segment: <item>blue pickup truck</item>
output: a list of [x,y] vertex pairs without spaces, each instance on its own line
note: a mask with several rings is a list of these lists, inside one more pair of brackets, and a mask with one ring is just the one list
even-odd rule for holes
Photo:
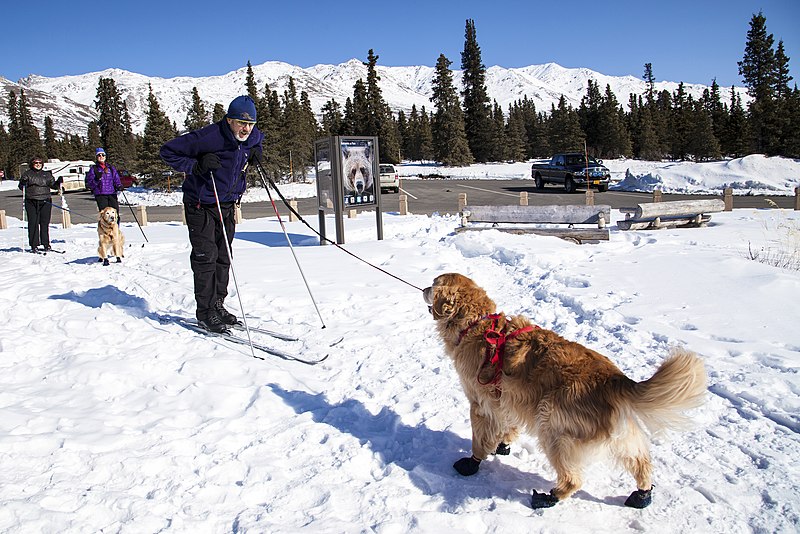
[[547,183],[562,184],[567,193],[574,193],[578,187],[587,188],[595,188],[600,192],[608,191],[611,175],[609,169],[602,165],[602,161],[589,157],[587,166],[585,154],[577,152],[555,154],[548,163],[533,163],[531,173],[537,189],[542,190]]

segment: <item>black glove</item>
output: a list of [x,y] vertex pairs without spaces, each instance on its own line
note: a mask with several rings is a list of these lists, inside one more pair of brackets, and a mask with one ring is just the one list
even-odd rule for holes
[[221,166],[220,160],[217,154],[213,153],[206,153],[199,158],[192,171],[192,174],[197,175],[203,175],[210,171],[212,171],[220,168]]
[[248,164],[252,164],[256,163],[260,164],[262,160],[262,149],[260,146],[256,146],[251,149],[250,154],[248,161]]
[[121,185],[115,185],[114,187],[115,191],[119,192],[124,190],[124,187]]

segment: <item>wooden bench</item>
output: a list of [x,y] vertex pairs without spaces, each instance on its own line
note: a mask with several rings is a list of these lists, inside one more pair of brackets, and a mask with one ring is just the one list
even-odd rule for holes
[[[461,213],[461,226],[455,231],[478,230],[496,230],[518,234],[534,234],[546,236],[553,236],[579,243],[590,241],[609,240],[609,231],[605,226],[610,220],[610,205],[587,206],[583,205],[516,206],[463,206]],[[578,227],[574,225],[591,225],[594,227]],[[552,225],[550,226],[532,226],[534,225]]]
[[695,227],[706,226],[712,217],[708,213],[722,212],[725,208],[725,203],[717,198],[712,200],[696,200],[661,202],[639,204],[634,208],[620,208],[620,212],[625,213],[626,219],[617,221],[617,225],[620,230],[631,230],[654,229],[681,227]]

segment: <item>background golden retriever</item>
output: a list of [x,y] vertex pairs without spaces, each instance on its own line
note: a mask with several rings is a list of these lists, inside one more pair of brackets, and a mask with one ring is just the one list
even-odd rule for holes
[[118,214],[116,209],[112,207],[107,207],[100,211],[97,229],[99,240],[98,253],[99,257],[99,261],[103,261],[103,265],[109,265],[108,254],[110,253],[116,256],[117,263],[121,262],[124,255],[124,236],[121,231],[118,224]]
[[[493,452],[509,454],[507,446],[521,429],[535,435],[557,475],[557,482],[549,494],[533,491],[532,504],[534,508],[549,507],[573,494],[582,486],[582,472],[592,453],[601,452],[611,455],[632,475],[638,488],[624,502],[628,507],[643,508],[651,503],[652,475],[648,438],[643,425],[651,432],[681,427],[690,421],[680,412],[700,405],[704,400],[706,384],[704,365],[695,354],[676,348],[650,379],[638,383],[628,378],[606,357],[577,343],[569,341],[549,330],[534,327],[516,334],[511,333],[532,325],[527,318],[506,316],[488,317],[496,311],[495,303],[470,279],[455,272],[439,276],[422,292],[470,404],[470,418],[472,429],[472,456],[460,459],[453,466],[464,476],[477,472],[480,462]],[[504,357],[493,364],[490,359],[494,354],[486,338],[495,339],[505,336]]]

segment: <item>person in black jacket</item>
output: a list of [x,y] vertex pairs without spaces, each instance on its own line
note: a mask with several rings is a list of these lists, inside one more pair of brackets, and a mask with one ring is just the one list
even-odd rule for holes
[[191,246],[190,263],[193,272],[197,319],[200,326],[213,332],[221,333],[228,332],[229,325],[238,324],[238,318],[223,306],[227,292],[231,260],[227,249],[234,239],[235,225],[235,204],[239,203],[246,188],[244,171],[249,163],[261,158],[263,135],[256,126],[256,109],[254,101],[247,95],[236,97],[230,104],[225,118],[218,122],[168,141],[160,148],[160,156],[171,168],[187,174],[182,186],[185,216]]
[[55,180],[51,171],[43,171],[43,158],[34,156],[29,163],[29,169],[24,172],[19,181],[19,189],[24,191],[25,209],[28,220],[28,235],[31,252],[38,253],[39,245],[43,247],[44,252],[51,250],[49,235],[49,225],[51,217],[51,189],[58,190],[63,182],[62,178]]

